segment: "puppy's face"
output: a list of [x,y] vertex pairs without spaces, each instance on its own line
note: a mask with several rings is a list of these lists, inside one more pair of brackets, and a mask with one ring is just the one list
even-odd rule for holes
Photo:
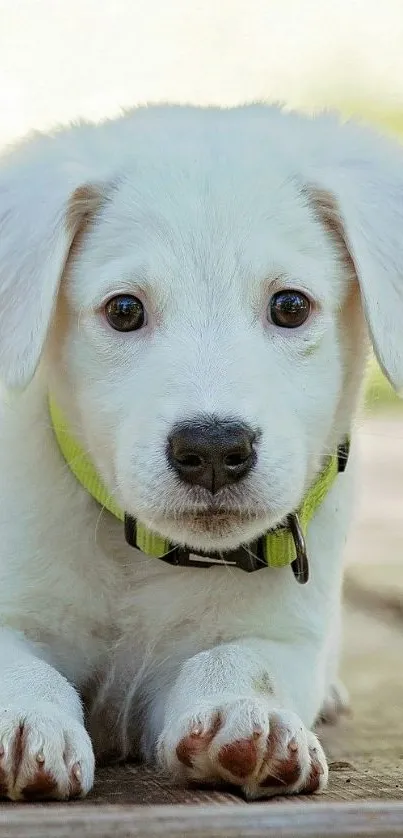
[[61,344],[58,366],[68,397],[63,401],[74,404],[83,443],[121,507],[164,536],[197,548],[228,548],[255,537],[295,509],[329,449],[343,379],[340,317],[350,280],[304,193],[281,173],[257,176],[255,165],[235,159],[195,172],[191,166],[167,171],[170,161],[155,162],[151,185],[148,172],[127,176],[110,192],[84,238],[74,248],[63,292],[69,322],[64,337],[56,319],[56,341]]
[[224,111],[167,107],[141,110],[100,127],[80,126],[50,139],[41,137],[13,152],[0,169],[0,373],[9,385],[27,386],[42,355],[49,388],[64,411],[71,428],[121,508],[166,538],[199,549],[228,549],[257,536],[295,510],[326,457],[348,432],[365,354],[365,318],[379,362],[397,389],[403,385],[403,236],[403,157],[401,149],[352,127],[341,127],[328,117],[312,121],[265,106]]

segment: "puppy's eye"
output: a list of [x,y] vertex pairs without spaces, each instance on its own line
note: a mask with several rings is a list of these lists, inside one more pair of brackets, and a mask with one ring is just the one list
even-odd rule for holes
[[140,329],[146,324],[146,313],[142,302],[137,298],[131,295],[125,294],[121,294],[110,299],[106,304],[104,309],[106,318],[111,327],[115,330],[122,332],[128,332]]
[[304,324],[308,318],[311,311],[311,301],[302,293],[295,290],[285,290],[275,293],[270,300],[268,310],[268,317],[273,324],[279,327],[291,329],[296,328]]

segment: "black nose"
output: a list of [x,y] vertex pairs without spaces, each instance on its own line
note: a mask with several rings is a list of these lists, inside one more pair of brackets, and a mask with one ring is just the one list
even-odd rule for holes
[[256,453],[253,447],[256,435],[248,426],[232,421],[221,421],[212,419],[207,421],[194,421],[187,423],[182,423],[175,428],[168,441],[168,460],[183,482],[190,484],[201,486],[214,494],[220,489],[245,477],[256,462]]

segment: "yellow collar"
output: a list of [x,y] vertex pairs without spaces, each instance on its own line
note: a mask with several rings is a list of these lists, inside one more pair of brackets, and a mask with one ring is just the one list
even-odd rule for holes
[[[337,453],[329,457],[324,468],[307,493],[299,509],[287,519],[286,524],[268,532],[253,545],[247,545],[232,553],[224,554],[212,563],[234,564],[245,570],[254,570],[267,565],[274,568],[279,568],[292,565],[297,581],[306,582],[308,577],[308,565],[304,538],[311,519],[329,491],[338,473],[344,470],[348,455],[348,441],[339,446]],[[126,540],[149,556],[162,558],[172,564],[199,566],[203,561],[202,554],[190,553],[184,548],[176,547],[160,536],[150,531],[122,511],[101,481],[91,461],[69,432],[62,413],[51,397],[49,403],[50,415],[57,442],[67,464],[79,482],[97,502],[119,520],[125,523]],[[231,556],[238,557],[243,550],[244,559],[231,561]],[[261,557],[255,556],[258,549]]]

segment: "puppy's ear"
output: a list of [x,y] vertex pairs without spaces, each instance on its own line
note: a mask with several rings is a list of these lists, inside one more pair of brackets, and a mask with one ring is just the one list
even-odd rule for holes
[[364,310],[374,350],[380,365],[390,382],[396,390],[401,392],[403,388],[403,151],[383,139],[372,139],[360,156],[359,143],[355,154],[316,170],[313,186],[308,189],[315,209],[327,229],[336,241],[355,272],[360,287]]
[[92,186],[82,185],[85,174],[81,166],[56,159],[50,140],[41,137],[31,148],[29,143],[3,160],[0,171],[0,380],[8,387],[25,388],[34,374],[45,342],[56,300],[60,282],[73,241],[96,211],[102,200],[101,190]]

